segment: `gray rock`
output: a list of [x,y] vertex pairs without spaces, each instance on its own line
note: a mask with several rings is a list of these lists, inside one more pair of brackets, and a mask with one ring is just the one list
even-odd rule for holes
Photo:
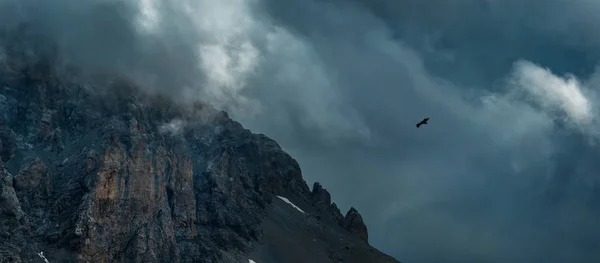
[[[203,104],[179,105],[157,95],[144,94],[125,80],[111,79],[108,86],[78,77],[76,72],[56,72],[50,49],[38,54],[20,54],[18,47],[27,43],[19,33],[13,46],[6,49],[7,63],[12,69],[0,71],[0,87],[9,86],[14,88],[0,90],[0,113],[3,122],[0,130],[0,262],[36,262],[40,250],[50,262],[247,262],[248,254],[256,252],[262,246],[274,245],[283,236],[289,236],[285,229],[298,236],[291,244],[312,247],[305,262],[394,262],[368,246],[366,229],[359,214],[353,209],[343,218],[328,192],[319,185],[311,192],[303,179],[298,163],[280,148],[276,142],[263,135],[250,132],[221,112]],[[276,195],[287,195],[306,210],[306,214],[281,212],[284,207]],[[286,257],[283,250],[269,252],[280,256],[281,262],[295,262],[292,256],[303,251],[298,249]],[[167,134],[160,128],[176,120],[179,126]],[[17,117],[6,118],[5,111],[9,111]],[[323,222],[314,219],[315,214],[325,218]],[[261,263],[273,262],[266,255]],[[284,214],[289,222],[281,223]]]

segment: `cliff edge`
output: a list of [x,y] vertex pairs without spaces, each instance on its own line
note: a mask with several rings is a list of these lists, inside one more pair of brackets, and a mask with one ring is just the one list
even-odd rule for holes
[[344,215],[331,200],[330,194],[317,182],[311,191],[303,179],[298,163],[281,149],[277,143],[263,135],[254,134],[229,118],[226,113],[202,104],[180,105],[160,96],[140,92],[133,84],[119,78],[104,78],[102,84],[79,78],[66,78],[54,71],[54,58],[42,55],[23,57],[23,53],[9,53],[0,64],[0,262],[44,262],[39,252],[50,262],[238,262],[276,263],[313,262],[398,262],[369,246],[367,230],[359,213],[353,208]]

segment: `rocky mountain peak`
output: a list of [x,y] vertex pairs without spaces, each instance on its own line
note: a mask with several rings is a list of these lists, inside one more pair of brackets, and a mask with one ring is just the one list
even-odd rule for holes
[[[317,182],[311,191],[303,179],[299,164],[273,140],[264,135],[252,133],[225,113],[202,103],[182,105],[163,96],[145,93],[133,83],[117,77],[85,78],[75,72],[68,77],[56,71],[59,67],[53,59],[42,56],[30,56],[24,61],[16,48],[17,55],[9,52],[0,70],[0,258],[10,262],[36,262],[40,250],[52,262],[248,262],[247,255],[265,242],[289,236],[284,230],[274,230],[268,226],[279,210],[276,196],[287,196],[305,206],[307,213],[297,213],[279,220],[277,224],[288,224],[287,229],[300,225],[307,226],[295,234],[297,243],[335,249],[335,257],[321,259],[317,251],[308,262],[334,262],[346,255],[346,262],[396,262],[364,245],[349,243],[354,237],[367,240],[366,228],[360,215],[353,207],[344,218],[336,205],[331,203],[331,195]],[[280,262],[299,262],[292,255],[282,254]],[[315,213],[327,220],[311,221]],[[273,255],[264,255],[267,261]]]
[[331,203],[331,195],[319,182],[315,182],[310,196],[312,203],[317,209],[320,214],[328,220],[332,221],[363,240],[368,242],[368,234],[367,229],[359,212],[352,206],[344,217],[335,203]]

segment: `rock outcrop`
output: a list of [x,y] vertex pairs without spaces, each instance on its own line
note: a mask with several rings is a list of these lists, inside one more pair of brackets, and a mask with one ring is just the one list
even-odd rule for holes
[[363,221],[362,216],[358,213],[356,209],[352,207],[345,216],[342,221],[342,226],[347,230],[357,235],[360,239],[364,241],[368,241],[368,235],[366,226]]
[[[314,208],[308,215],[296,215],[307,224],[305,229],[324,229],[324,223],[310,221],[312,214],[343,229],[347,233],[333,231],[322,235],[367,241],[367,230],[358,212],[353,207],[344,218],[332,200],[330,194],[317,183],[311,191],[304,181],[298,163],[281,149],[277,143],[263,135],[254,134],[229,118],[227,114],[203,104],[179,105],[161,96],[142,93],[132,84],[117,78],[104,78],[92,81],[57,72],[54,58],[45,54],[23,58],[24,53],[9,53],[0,70],[0,262],[35,262],[40,260],[39,251],[51,262],[248,262],[246,255],[265,242],[265,224],[276,195],[292,196]],[[366,248],[360,255],[374,260],[357,262],[396,262],[391,259],[379,260],[380,252]],[[345,242],[340,251],[351,250],[350,240]]]
[[322,187],[320,183],[315,182],[310,196],[312,203],[316,208],[319,214],[318,218],[325,218],[342,227],[346,230],[354,234],[364,241],[368,243],[368,237],[367,228],[363,221],[362,217],[354,207],[351,207],[345,216],[342,215],[336,204],[331,202],[331,196],[329,192]]

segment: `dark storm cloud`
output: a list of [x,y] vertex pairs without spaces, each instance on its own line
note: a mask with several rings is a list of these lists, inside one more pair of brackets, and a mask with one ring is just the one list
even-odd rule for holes
[[[566,1],[562,0],[524,1],[509,0],[493,1],[468,0],[464,1],[397,1],[378,0],[374,1],[354,1],[381,17],[395,32],[396,36],[420,49],[438,73],[468,82],[485,81],[500,77],[510,67],[514,60],[524,58],[550,67],[559,72],[568,72],[582,74],[589,74],[600,54],[595,48],[599,44],[598,31],[598,17],[594,15],[598,10],[597,4],[592,1]],[[444,51],[452,53],[450,61],[440,59]]]
[[[178,98],[206,100],[231,112],[245,126],[273,137],[300,162],[307,181],[322,181],[342,208],[357,207],[368,223],[371,243],[405,262],[594,262],[600,260],[597,250],[600,245],[600,212],[595,207],[599,198],[596,160],[598,131],[596,86],[600,77],[594,70],[600,56],[597,11],[600,6],[590,1],[412,1],[375,0],[371,1],[314,0],[144,1],[20,1],[0,0],[8,16],[0,16],[8,25],[24,20],[60,44],[64,58],[91,71],[115,72]],[[430,124],[416,130],[414,124],[426,116],[431,117]],[[562,76],[571,72],[577,77]]]
[[[594,73],[598,58],[596,20],[593,11],[598,7],[592,2],[548,1],[536,4],[513,1],[382,1],[267,1],[267,9],[274,20],[310,44],[326,67],[332,71],[349,108],[358,111],[371,136],[363,143],[349,142],[329,147],[306,143],[316,136],[273,134],[299,158],[307,178],[324,182],[343,205],[358,205],[369,224],[373,243],[406,262],[593,262],[599,260],[594,250],[600,245],[599,226],[594,220],[599,214],[593,205],[598,186],[593,163],[582,158],[594,159],[599,153],[583,139],[574,139],[583,134],[565,124],[556,109],[529,103],[531,98],[520,93],[534,86],[554,90],[543,96],[543,105],[557,98],[549,93],[562,93],[568,102],[557,103],[573,116],[585,111],[587,101],[568,91],[568,85],[554,88],[551,74],[545,75],[543,83],[514,85],[511,76],[522,74],[531,76],[541,72],[518,61],[525,59],[551,69],[554,74],[574,73],[585,80]],[[432,117],[431,125],[417,131],[413,125],[424,116]],[[595,88],[581,83],[570,86]],[[590,101],[595,98],[582,88]],[[589,111],[596,112],[592,101]],[[597,125],[591,124],[591,134]]]

